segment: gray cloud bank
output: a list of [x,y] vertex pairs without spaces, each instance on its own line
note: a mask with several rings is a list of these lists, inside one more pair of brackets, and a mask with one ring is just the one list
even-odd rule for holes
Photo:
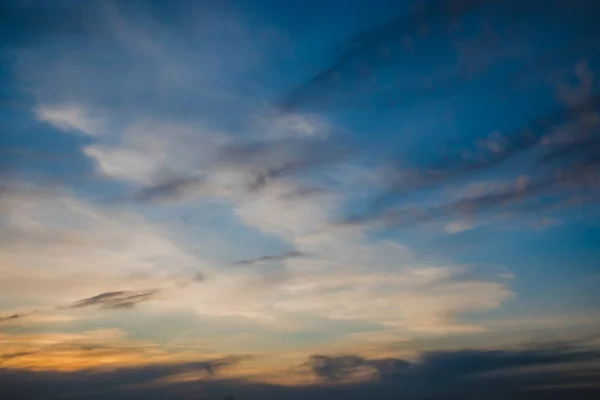
[[[86,371],[66,373],[0,369],[0,394],[8,398],[32,399],[41,396],[50,400],[64,397],[94,399],[132,399],[140,397],[161,400],[175,397],[183,399],[194,398],[220,399],[231,393],[236,399],[322,399],[341,398],[357,400],[376,398],[409,400],[426,398],[456,400],[502,399],[531,400],[555,400],[562,399],[587,400],[598,399],[600,388],[598,384],[600,353],[597,346],[591,346],[583,340],[534,345],[518,349],[496,350],[465,350],[425,352],[416,362],[396,358],[370,359],[354,355],[337,356],[313,355],[304,366],[323,382],[312,386],[290,387],[219,378],[218,370],[240,360],[234,357],[207,362],[130,368],[112,371]],[[208,372],[207,377],[196,381],[145,386],[144,384],[172,375],[192,371]],[[367,368],[375,373],[375,379],[353,383],[351,379],[362,368]]]

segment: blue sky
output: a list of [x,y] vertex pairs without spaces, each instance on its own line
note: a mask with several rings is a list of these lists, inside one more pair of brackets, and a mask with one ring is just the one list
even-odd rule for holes
[[[555,363],[589,375],[589,381],[540,374],[531,382],[519,376],[505,394],[546,385],[550,380],[588,396],[598,332],[599,186],[598,95],[597,6],[591,2],[441,1],[205,1],[10,1],[1,5],[0,112],[2,239],[0,305],[1,375],[44,381],[48,373],[62,374],[56,392],[75,390],[80,374],[96,371],[115,383],[167,391],[191,383],[207,390],[245,390],[265,396],[299,396],[321,390],[387,393],[386,385],[405,385],[408,395],[431,395],[420,384],[446,372],[452,389],[452,367],[469,374],[523,367],[542,368]],[[541,355],[521,343],[547,342]],[[149,377],[143,385],[130,380],[133,372]],[[97,398],[108,395],[98,386]]]

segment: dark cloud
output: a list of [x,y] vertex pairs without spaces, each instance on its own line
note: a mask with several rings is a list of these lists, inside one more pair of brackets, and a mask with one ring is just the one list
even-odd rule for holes
[[199,272],[192,277],[192,282],[195,283],[200,283],[206,280],[206,279],[205,275]]
[[195,272],[190,276],[174,275],[167,278],[166,281],[172,283],[176,285],[180,288],[184,288],[190,285],[195,284],[199,284],[203,282],[207,279],[205,275],[201,272]]
[[[45,309],[34,309],[27,312],[15,313],[8,315],[0,316],[0,323],[13,320],[24,318],[33,314],[42,314],[58,310],[86,308],[87,307],[97,307],[103,309],[131,309],[141,303],[154,300],[161,290],[157,289],[150,289],[139,291],[122,291],[106,292],[87,298],[76,301],[69,305]],[[173,284],[180,288],[184,288],[192,284],[200,284],[206,280],[205,275],[200,272],[196,272],[189,276],[184,276],[177,274],[169,276],[164,278],[165,282]]]
[[140,367],[127,368],[121,369],[119,375],[127,377],[129,382],[134,383],[143,383],[166,377],[173,375],[197,371],[206,373],[211,376],[217,375],[220,370],[233,365],[245,359],[245,357],[239,356],[229,356],[215,359],[184,363],[159,364]]
[[135,193],[132,197],[133,201],[146,202],[157,202],[173,200],[177,199],[184,195],[187,191],[196,188],[201,187],[204,182],[202,179],[189,177],[187,178],[176,178],[145,188]]
[[4,316],[0,316],[0,322],[8,321],[23,318],[30,314],[28,313],[15,313],[8,315]]
[[[111,398],[116,400],[142,398],[161,400],[173,398],[192,398],[221,399],[230,394],[239,399],[283,399],[298,400],[308,398],[318,400],[341,398],[352,400],[377,399],[396,399],[497,400],[511,399],[520,400],[596,400],[600,394],[598,384],[600,354],[597,347],[586,341],[571,342],[525,346],[519,349],[493,350],[467,350],[426,352],[414,361],[392,358],[371,359],[354,355],[337,356],[317,355],[310,357],[304,367],[321,380],[319,384],[296,386],[282,386],[256,383],[246,380],[223,379],[218,375],[218,371],[244,359],[236,356],[194,363],[168,364],[118,369],[113,371],[93,370],[74,372],[39,372],[0,368],[0,394],[8,398],[32,399],[41,397],[53,400],[69,395],[74,398],[99,399]],[[200,372],[198,380],[165,384],[155,384],[163,378],[187,372]],[[373,373],[370,380],[357,382],[351,379],[364,369],[370,369]]]
[[308,172],[318,167],[342,161],[352,153],[351,147],[338,138],[336,142],[319,138],[304,137],[296,139],[286,139],[252,142],[239,142],[223,148],[219,156],[220,165],[239,168],[251,173],[252,177],[248,181],[246,189],[249,192],[256,192],[261,190],[272,180],[279,178]]
[[375,370],[381,377],[400,371],[407,369],[411,364],[405,360],[390,358],[372,360],[353,355],[332,356],[322,355],[312,355],[306,364],[317,377],[330,381],[339,381],[350,378],[363,367],[368,367]]
[[[595,347],[582,346],[580,342],[547,344],[515,350],[467,350],[426,352],[413,362],[395,358],[383,359],[367,359],[363,357],[350,355],[340,356],[312,356],[307,364],[316,376],[327,381],[351,380],[354,375],[366,367],[378,374],[377,383],[366,383],[362,385],[372,389],[374,393],[387,389],[393,389],[407,398],[420,398],[428,396],[450,399],[511,398],[519,399],[532,398],[538,399],[555,398],[554,392],[531,390],[549,385],[556,385],[555,391],[565,396],[572,396],[577,399],[577,386],[585,387],[592,386],[600,376],[600,350]],[[600,395],[600,387],[597,386],[589,391]],[[566,390],[560,391],[559,386],[572,387],[573,392]]]
[[306,255],[298,250],[292,250],[279,254],[265,255],[257,258],[242,260],[235,263],[241,265],[249,265],[258,264],[263,262],[274,261],[283,261],[288,259],[302,257]]
[[341,356],[312,355],[307,364],[316,376],[323,379],[335,381],[344,379],[355,373],[357,369],[367,364],[367,360],[361,357],[351,355]]
[[35,351],[20,351],[18,352],[6,353],[0,354],[0,360],[8,360],[16,358],[30,355],[38,353]]
[[[184,385],[174,385],[154,386],[155,381],[175,375],[186,373],[197,373],[200,380],[203,374],[207,380],[215,379],[221,370],[242,361],[243,357],[231,356],[216,359],[183,363],[169,363],[135,367],[120,368],[112,371],[92,370],[70,373],[49,372],[35,373],[10,368],[0,369],[0,397],[5,398],[17,398],[30,399],[37,398],[56,399],[63,398],[68,395],[74,398],[98,399],[113,398],[117,399],[136,398],[142,394],[145,398],[154,399],[161,399],[172,398]],[[191,397],[191,393],[186,393],[186,397]]]
[[305,187],[300,187],[296,190],[293,190],[283,195],[282,194],[282,198],[286,200],[296,200],[306,198],[323,194],[327,193],[327,189],[321,187],[311,186],[303,186]]
[[134,291],[123,291],[107,292],[88,298],[77,301],[70,305],[70,308],[99,307],[105,309],[129,309],[134,308],[137,304],[148,301],[153,300],[159,291],[155,289],[136,292]]

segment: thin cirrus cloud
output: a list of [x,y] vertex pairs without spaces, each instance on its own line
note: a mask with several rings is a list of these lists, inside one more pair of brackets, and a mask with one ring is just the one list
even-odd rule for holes
[[[513,213],[521,214],[562,204],[565,209],[569,206],[569,199],[578,197],[583,193],[588,200],[582,201],[592,205],[597,201],[598,161],[598,94],[585,97],[596,85],[592,78],[586,81],[586,75],[593,76],[586,64],[575,67],[580,81],[576,97],[584,99],[569,102],[563,98],[566,103],[560,110],[528,123],[526,128],[517,133],[496,136],[485,140],[466,156],[462,154],[455,157],[447,157],[432,165],[414,166],[411,170],[416,172],[405,174],[401,170],[389,175],[389,184],[383,193],[374,199],[369,212],[348,218],[346,223],[382,223],[386,226],[408,227],[432,220],[459,216],[468,217],[496,209],[508,209]],[[429,188],[439,188],[451,185],[461,187],[460,181],[466,177],[500,167],[523,154],[528,156],[529,162],[519,170],[510,173],[516,175],[515,182],[506,188],[486,192],[474,197],[464,197],[453,203],[437,205],[428,209],[399,206],[404,196],[413,192]],[[474,147],[464,144],[462,152]],[[580,206],[582,202],[573,202],[573,206]]]
[[[415,8],[414,12],[406,12],[380,25],[368,29],[333,46],[332,53],[333,61],[328,68],[322,70],[284,95],[279,104],[283,110],[358,108],[399,108],[434,103],[441,98],[448,98],[468,84],[485,77],[495,65],[505,62],[512,62],[513,73],[507,75],[495,71],[494,79],[504,82],[536,76],[537,71],[552,61],[568,55],[571,59],[589,51],[590,42],[583,46],[580,38],[557,51],[554,46],[536,59],[534,50],[523,43],[514,43],[518,36],[532,34],[528,25],[542,14],[540,2],[458,0],[454,1],[431,1]],[[578,7],[566,7],[558,1],[544,2],[547,18],[565,15],[597,11],[591,3],[584,0],[577,2]],[[441,55],[434,63],[430,61],[428,51],[435,46],[455,46],[460,56],[458,64],[454,58]],[[461,26],[475,20],[484,21],[476,38],[464,35]],[[394,75],[392,83],[387,85],[376,79],[379,74],[387,76],[392,68],[403,68],[405,79]],[[546,30],[550,35],[553,29],[565,29],[571,21],[568,17]],[[494,87],[493,95],[501,94],[504,88],[500,85]],[[509,18],[511,23],[502,25]]]
[[[244,356],[217,356],[213,354],[203,354],[198,348],[188,347],[178,354],[161,350],[153,342],[133,341],[124,339],[110,330],[96,330],[74,335],[41,335],[39,340],[31,334],[28,342],[18,335],[7,336],[13,340],[3,340],[6,347],[0,356],[4,369],[14,371],[25,370],[74,372],[87,369],[132,371],[137,369],[149,371],[160,371],[159,373],[146,375],[144,381],[150,381],[168,376],[175,376],[186,373],[195,373],[198,378],[215,376],[224,369],[243,361]],[[126,379],[131,386],[136,383],[133,374]]]
[[427,4],[420,10],[407,16],[403,15],[395,18],[389,22],[368,30],[346,40],[336,46],[333,51],[335,55],[333,64],[326,69],[321,71],[305,83],[295,88],[284,96],[280,104],[284,111],[309,106],[324,106],[339,103],[343,104],[344,96],[327,100],[327,95],[339,91],[343,91],[344,86],[351,87],[358,81],[367,79],[373,70],[398,63],[410,53],[411,43],[415,34],[425,28],[431,27],[438,29],[448,28],[452,19],[477,8],[484,2],[477,0],[468,0],[455,2],[433,1]]
[[284,261],[291,258],[302,257],[305,255],[297,250],[291,250],[280,254],[266,255],[251,259],[241,260],[236,262],[237,265],[248,265],[259,264],[264,262],[277,261]]
[[[334,143],[328,143],[320,139],[305,138],[301,140],[289,139],[264,140],[251,143],[237,143],[218,146],[214,149],[216,156],[213,163],[203,166],[198,166],[196,171],[177,176],[165,178],[149,178],[157,182],[145,187],[133,194],[132,199],[139,202],[185,201],[194,195],[215,196],[231,196],[260,193],[270,182],[309,173],[316,169],[340,162],[349,152]],[[298,196],[315,193],[298,190]],[[230,180],[220,179],[220,175],[226,175]],[[193,165],[197,160],[189,160]]]
[[25,313],[14,313],[12,314],[7,315],[3,316],[0,316],[0,322],[9,321],[11,321],[17,319],[23,318],[28,315]]
[[129,309],[134,308],[137,304],[148,301],[153,300],[158,293],[158,289],[156,289],[137,292],[127,291],[105,292],[92,297],[79,300],[73,303],[70,307],[73,308],[96,307],[108,309]]

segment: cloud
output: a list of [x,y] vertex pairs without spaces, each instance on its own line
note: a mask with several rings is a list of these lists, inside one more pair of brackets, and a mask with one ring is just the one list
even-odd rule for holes
[[232,357],[220,357],[197,361],[173,362],[108,369],[96,369],[71,372],[28,371],[23,369],[0,369],[0,391],[23,399],[34,398],[43,390],[45,398],[54,399],[65,393],[97,399],[109,396],[118,399],[130,399],[149,396],[156,399],[179,398],[195,398],[199,392],[210,398],[222,397],[230,393],[237,398],[292,399],[310,398],[320,400],[333,397],[360,400],[376,397],[385,399],[400,398],[437,398],[474,400],[484,398],[495,400],[510,398],[520,400],[541,400],[567,398],[579,400],[594,399],[600,389],[596,384],[599,353],[596,346],[589,342],[567,342],[544,343],[516,348],[425,352],[415,359],[407,360],[398,357],[372,358],[356,355],[312,355],[302,367],[319,380],[311,384],[298,385],[266,384],[256,380],[229,378],[225,372],[211,377],[209,371],[220,371],[226,367],[233,367],[244,358]]
[[[356,389],[365,386],[366,392],[376,393],[380,390],[393,389],[410,398],[421,396],[426,396],[450,398],[468,398],[502,398],[509,395],[513,398],[544,398],[548,393],[538,393],[538,389],[551,383],[556,383],[567,388],[584,388],[592,383],[598,374],[597,366],[600,361],[600,354],[597,348],[584,343],[547,343],[523,348],[492,350],[458,350],[425,352],[414,360],[405,360],[397,358],[371,359],[354,355],[331,356],[319,355],[312,355],[306,365],[316,377],[327,382],[358,382],[348,385]],[[596,385],[594,390],[600,389]],[[577,397],[576,391],[573,396]]]
[[500,282],[472,281],[462,281],[446,268],[432,269],[421,268],[410,271],[382,274],[356,273],[342,273],[338,275],[316,274],[297,278],[283,288],[290,296],[277,302],[273,306],[288,312],[298,312],[321,316],[332,319],[369,321],[409,332],[443,333],[481,331],[482,327],[475,324],[460,323],[460,316],[479,310],[486,310],[495,308],[511,297],[510,291]]
[[[429,184],[439,184],[450,179],[455,179],[464,174],[489,169],[501,163],[505,162],[519,153],[528,150],[537,145],[550,135],[554,134],[558,128],[581,118],[594,111],[600,103],[600,95],[595,95],[574,105],[563,107],[552,113],[529,122],[525,128],[515,133],[505,134],[498,138],[491,137],[480,149],[478,153],[471,157],[458,156],[453,159],[449,157],[441,160],[435,165],[424,169],[425,174],[417,174],[398,181],[398,189],[403,190],[420,187]],[[556,143],[558,147],[567,143]],[[553,146],[549,146],[551,151]]]
[[[404,15],[397,17],[386,23],[363,32],[342,42],[336,46],[333,64],[316,74],[305,83],[295,88],[285,95],[280,105],[285,110],[294,110],[305,106],[343,104],[348,95],[348,88],[353,88],[358,81],[367,81],[372,72],[386,66],[402,64],[406,59],[412,37],[419,36],[420,30],[430,28],[435,29],[437,34],[442,32],[447,33],[453,18],[458,18],[461,14],[465,14],[479,6],[483,2],[479,0],[461,0],[452,2],[436,1],[428,2],[422,9],[408,16]],[[417,92],[422,94],[426,89],[425,85],[418,85],[416,91],[414,86],[404,92]],[[415,61],[414,54],[410,61]]]
[[[201,178],[175,178],[175,179],[144,188],[133,194],[132,198],[134,201],[159,203],[162,201],[178,201],[196,193],[202,193],[202,189],[205,187]],[[205,192],[210,195],[210,190]]]
[[338,356],[312,355],[307,363],[314,374],[320,378],[333,381],[344,379],[356,372],[359,368],[368,364],[367,360],[361,357],[355,356]]
[[[209,144],[197,142],[197,146],[203,146],[206,156],[203,163],[199,163],[201,157],[188,159],[189,167],[185,170],[171,164],[181,162],[181,158],[186,159],[185,154],[193,149],[196,144],[181,141],[179,145],[183,154],[178,154],[174,151],[164,159],[164,165],[154,167],[154,177],[152,170],[148,169],[144,181],[152,182],[133,194],[132,199],[141,202],[184,201],[200,197],[238,198],[242,196],[261,193],[267,185],[280,180],[293,178],[312,173],[315,169],[325,167],[339,162],[346,157],[347,151],[336,144],[319,139],[306,138],[302,139],[273,139],[248,142],[238,140],[233,143],[215,143],[213,148],[209,150]],[[111,162],[108,157],[94,150],[90,154],[101,162]],[[306,187],[288,194],[288,197],[302,196],[310,193]],[[182,170],[164,178],[160,178],[160,168],[173,171]],[[148,134],[144,140],[153,140]],[[316,193],[318,187],[313,189],[312,193]],[[175,150],[177,145],[170,145]],[[108,172],[110,167],[103,167]]]
[[[447,154],[436,161],[413,165],[390,174],[381,194],[375,198],[363,217],[349,218],[354,222],[369,223],[385,220],[399,220],[386,225],[403,226],[405,218],[409,220],[408,226],[430,220],[433,212],[451,219],[457,207],[450,205],[432,210],[405,209],[397,212],[397,205],[413,194],[461,183],[478,173],[495,173],[499,169],[509,169],[526,157],[531,159],[517,174],[530,176],[532,182],[517,196],[522,200],[549,200],[562,190],[567,197],[580,189],[591,190],[597,181],[597,166],[598,96],[592,63],[579,60],[590,46],[570,46],[559,53],[566,57],[560,61],[577,60],[572,71],[566,74],[562,65],[555,64],[556,71],[561,71],[559,82],[552,79],[557,98],[563,103],[556,111],[527,122],[522,129],[482,138],[477,135],[464,135],[467,141],[458,144],[455,155],[443,142],[433,146],[434,153]],[[446,90],[436,90],[436,84],[430,84],[429,97],[438,100],[459,91],[458,84],[469,80],[459,68],[442,74],[445,64],[442,57],[425,61],[414,55],[408,56],[409,49],[399,49],[402,39],[416,40],[423,46],[426,35],[429,45],[435,36],[455,37],[447,33],[460,25],[462,17],[467,14],[488,27],[475,49],[457,35],[457,52],[470,63],[478,63],[477,58],[488,59],[486,67],[500,60],[510,69],[522,62],[530,75],[537,75],[535,63],[529,62],[537,51],[522,46],[514,51],[510,50],[510,43],[515,43],[514,36],[537,40],[547,34],[544,26],[521,24],[531,18],[540,19],[540,7],[533,3],[464,1],[450,2],[433,1],[426,4],[420,12],[395,19],[346,41],[338,48],[333,65],[317,74],[307,82],[288,93],[281,105],[284,110],[294,110],[307,106],[345,106],[353,91],[361,91],[359,99],[372,99],[375,107],[381,108],[384,89],[378,86],[369,93],[369,78],[358,72],[362,67],[374,70],[406,61],[401,67],[402,76],[410,76],[412,70],[424,71],[429,83],[440,83]],[[488,193],[480,199],[464,199],[463,204],[468,203],[483,212],[498,204],[518,208],[511,199],[518,197],[513,193]],[[569,15],[583,25],[587,24],[584,17],[585,12],[597,12],[597,8],[583,10],[552,1],[542,15]],[[509,96],[512,89],[500,84],[491,93],[487,91],[480,101],[493,106],[496,96]],[[410,89],[397,91],[398,97],[414,103],[422,94]],[[579,32],[578,40],[589,43],[591,35],[588,30]],[[396,73],[387,75],[382,71],[382,78],[371,79],[379,82],[392,74],[395,80],[403,79]],[[488,78],[502,83],[502,73],[495,73]],[[559,131],[566,140],[549,142]],[[517,9],[524,18],[516,22],[512,16]],[[420,37],[418,31],[425,26],[429,30]],[[502,24],[510,26],[511,33],[501,28]],[[529,205],[528,210],[546,208]],[[489,18],[491,10],[498,11],[493,18]],[[499,53],[491,56],[483,54],[489,51]],[[511,24],[501,22],[510,17]],[[465,91],[470,91],[471,86],[464,86]],[[525,206],[517,212],[525,212]],[[566,24],[559,29],[568,29]]]
[[[337,199],[334,195],[289,199],[281,196],[298,188],[293,183],[281,181],[267,186],[262,195],[238,202],[236,212],[245,223],[285,239],[295,249],[288,253],[268,255],[258,259],[246,260],[246,264],[278,260],[282,268],[222,268],[223,261],[205,259],[186,251],[186,241],[176,242],[171,233],[127,211],[96,206],[70,194],[61,192],[31,193],[23,189],[8,190],[2,204],[12,210],[4,228],[21,234],[11,236],[5,250],[1,296],[17,296],[38,308],[51,309],[66,307],[71,310],[92,307],[109,309],[133,307],[143,301],[155,312],[170,314],[173,308],[189,311],[202,316],[242,318],[275,325],[295,315],[339,321],[362,321],[415,332],[449,332],[481,330],[480,326],[459,320],[465,315],[498,307],[512,295],[505,282],[494,275],[476,280],[464,280],[462,268],[457,266],[431,267],[418,260],[403,246],[389,242],[368,242],[361,232],[326,230],[331,209],[335,209]],[[199,271],[211,277],[202,282],[202,291],[189,284]],[[159,292],[165,295],[161,302],[151,302]],[[298,257],[309,253],[315,257]]]
[[67,131],[72,131],[89,135],[97,135],[104,125],[102,119],[90,117],[87,111],[83,107],[70,105],[71,106],[53,106],[55,107],[40,106],[34,111],[38,120],[48,123],[59,129]]
[[368,372],[375,372],[384,377],[387,373],[397,373],[408,369],[411,365],[408,361],[392,358],[371,360],[363,357],[352,355],[338,356],[316,355],[311,355],[307,365],[318,378],[330,381],[339,381],[346,380],[350,378],[356,378],[356,375],[367,372],[367,376],[372,375]]
[[105,138],[85,148],[84,153],[95,162],[98,173],[117,180],[134,184],[143,188],[139,195],[141,201],[155,198],[168,198],[170,192],[174,192],[202,179],[202,175],[194,175],[189,171],[200,172],[215,161],[216,150],[222,146],[223,142],[230,140],[225,136],[196,125],[158,122],[148,118],[123,127],[121,131],[117,132],[117,139]]
[[473,224],[466,221],[456,221],[458,222],[453,222],[449,224],[445,227],[446,232],[453,234],[453,233],[457,233],[469,230],[473,228],[474,226]]
[[128,337],[124,332],[118,329],[99,329],[73,333],[55,333],[51,332],[30,333],[0,332],[0,342],[2,346],[0,353],[0,369],[11,370],[20,370],[66,372],[93,370],[98,372],[119,370],[124,371],[139,369],[147,371],[164,371],[148,377],[144,381],[169,377],[174,379],[176,375],[197,372],[200,378],[214,377],[225,368],[250,358],[244,355],[225,355],[214,352],[207,352],[205,346],[180,346],[167,343],[162,344],[146,339]]
[[[147,289],[155,288],[165,295],[163,301],[152,302],[152,309],[170,313],[172,308],[186,309],[203,316],[228,316],[276,323],[292,315],[303,315],[339,321],[361,321],[400,328],[413,332],[449,332],[480,330],[480,325],[460,321],[463,315],[496,308],[513,295],[504,281],[493,276],[475,280],[464,280],[462,268],[453,266],[432,268],[415,259],[405,247],[389,242],[369,242],[358,232],[318,232],[321,227],[327,226],[328,206],[335,198],[313,197],[293,200],[281,198],[294,185],[279,183],[267,186],[263,196],[240,202],[238,211],[247,223],[286,238],[294,247],[295,251],[246,261],[256,263],[277,258],[283,265],[276,270],[257,268],[221,268],[218,260],[212,264],[177,247],[169,233],[127,212],[100,208],[68,195],[34,196],[12,193],[6,199],[13,212],[7,226],[22,229],[22,236],[14,236],[6,254],[4,272],[10,284],[3,287],[3,296],[13,293],[23,296],[23,286],[31,303],[45,306],[94,307],[104,308],[129,307],[155,298],[156,292]],[[187,284],[199,270],[209,275],[201,291]],[[314,254],[316,257],[297,257],[298,254]],[[181,269],[181,279],[173,268]],[[90,292],[101,293],[88,298]]]
[[[171,232],[146,220],[142,216],[123,210],[96,205],[61,189],[9,185],[1,200],[3,209],[10,210],[0,232],[5,237],[4,256],[1,268],[5,278],[0,285],[0,296],[4,298],[17,298],[30,307],[46,310],[67,305],[75,299],[83,299],[91,293],[106,293],[99,298],[93,298],[80,302],[79,306],[95,304],[106,307],[134,305],[138,302],[154,298],[157,289],[167,294],[190,289],[189,284],[198,280],[198,274],[210,274],[209,263],[177,244]],[[116,293],[106,296],[107,288]]]
[[0,355],[0,360],[8,360],[20,357],[31,355],[37,353],[34,351],[18,351],[20,352],[6,353]]
[[[367,212],[347,218],[345,223],[381,224],[387,227],[408,227],[434,220],[445,220],[449,218],[467,217],[493,210],[506,210],[519,214],[544,209],[554,204],[569,205],[564,200],[583,190],[594,192],[598,181],[599,145],[600,120],[595,117],[600,98],[597,94],[573,105],[565,106],[558,111],[536,120],[518,134],[495,136],[483,142],[475,152],[467,157],[445,158],[435,165],[421,167],[421,172],[391,174],[387,176],[387,185],[383,193],[375,198]],[[530,162],[518,170],[514,182],[470,197],[464,197],[452,202],[433,205],[412,207],[403,205],[404,198],[415,192],[464,185],[464,175],[491,171],[508,163],[522,152],[528,152]]]
[[15,313],[8,315],[4,316],[0,316],[0,322],[9,321],[26,317],[29,314],[23,313]]
[[74,302],[70,307],[73,308],[79,308],[97,306],[100,308],[111,309],[127,309],[134,308],[137,304],[148,301],[153,300],[158,292],[158,289],[153,289],[139,292],[126,291],[108,292]]
[[[591,49],[590,43],[594,28],[586,19],[586,15],[599,11],[587,1],[579,1],[577,8],[558,1],[545,1],[543,10],[540,2],[462,0],[446,1],[433,0],[414,8],[415,12],[403,14],[345,40],[332,48],[332,60],[328,66],[285,94],[278,105],[285,111],[304,109],[335,110],[340,108],[359,107],[375,109],[392,108],[400,110],[453,97],[460,91],[467,90],[487,76],[499,83],[486,91],[486,95],[498,95],[507,91],[514,76],[534,78],[539,78],[541,70],[553,59],[555,69],[557,62],[580,57]],[[557,32],[538,22],[542,19],[555,19],[557,15],[569,15],[569,19],[553,25],[557,31],[567,30],[572,18],[589,30],[579,35],[576,42],[587,41],[587,46],[564,46],[558,52],[553,45],[554,57],[548,57],[545,45],[537,48],[529,43]],[[452,51],[453,56],[441,55],[431,58],[430,48],[444,46]],[[521,16],[517,21],[514,17],[515,12]],[[505,67],[508,74],[498,70]],[[539,60],[534,61],[540,52]]]
[[291,250],[282,254],[266,255],[252,259],[242,260],[235,263],[241,265],[248,265],[257,264],[270,261],[283,261],[291,258],[302,257],[305,255],[297,250]]
[[205,372],[210,376],[215,376],[224,368],[234,365],[243,359],[243,357],[230,356],[216,359],[199,361],[194,362],[151,365],[140,368],[121,369],[121,373],[130,374],[134,377],[138,376],[143,379],[142,384],[154,383],[159,384],[163,382],[176,381],[176,376],[191,373]]
[[[60,129],[88,134],[82,153],[93,163],[94,172],[106,178],[107,186],[87,192],[87,186],[48,196],[10,193],[4,206],[10,210],[2,236],[11,239],[3,259],[0,295],[28,304],[66,305],[74,315],[77,308],[131,308],[145,301],[153,317],[161,319],[183,310],[198,318],[259,322],[275,330],[304,325],[304,319],[372,326],[409,335],[478,332],[486,328],[477,319],[477,314],[499,308],[514,296],[506,279],[491,273],[476,274],[452,261],[434,262],[417,257],[406,247],[369,234],[366,226],[337,226],[334,222],[353,209],[355,199],[373,196],[372,170],[362,165],[362,149],[349,152],[345,143],[352,132],[338,132],[323,115],[293,114],[274,115],[239,77],[253,76],[247,68],[252,51],[219,41],[222,34],[228,37],[230,18],[213,23],[205,17],[171,31],[147,12],[130,19],[119,5],[106,14],[114,38],[69,48],[59,54],[39,48],[18,54],[17,72],[30,81],[38,118]],[[378,208],[364,220],[383,218],[405,226],[472,213],[483,213],[546,193],[545,179],[532,179],[524,185],[517,180],[500,190],[433,204],[424,201],[419,210]],[[513,156],[542,145],[541,135],[531,140],[519,132],[510,137],[489,138],[474,159],[443,159],[431,166],[434,172],[413,182],[386,181],[395,201],[402,202],[402,190],[443,183],[478,170],[487,170]],[[342,73],[355,67],[350,60],[368,59],[378,52],[385,58],[385,45],[406,34],[403,18],[343,44],[336,66]],[[593,141],[582,140],[582,145],[549,145],[544,167],[573,158],[578,162],[595,158]],[[311,94],[296,96],[289,109],[309,103],[329,90],[322,75],[305,87]],[[567,123],[580,111],[575,104],[542,122],[540,131]],[[256,265],[277,261],[277,268],[225,268],[249,252],[237,249],[247,246],[262,257],[241,260],[237,264]],[[181,214],[210,214],[210,222],[182,227],[172,221]],[[446,3],[436,2],[420,16],[445,18]],[[188,277],[200,269],[208,277],[200,290],[186,283],[202,280]],[[92,199],[105,195],[133,201],[96,204]],[[367,369],[380,365],[365,359],[341,361]],[[180,334],[176,326],[165,324],[165,334],[173,338]],[[189,41],[172,38],[195,27]],[[273,245],[295,249],[286,253],[273,253]],[[463,224],[449,226],[452,233],[468,227]],[[252,93],[240,103],[237,91]],[[409,26],[417,27],[419,18],[408,17]],[[161,292],[165,301],[151,302]],[[437,81],[446,82],[444,70]],[[104,60],[100,67],[89,60]],[[572,173],[559,179],[572,181]]]
[[[24,301],[52,306],[70,305],[72,309],[95,306],[101,308],[132,307],[155,296],[145,290],[155,288],[166,295],[164,301],[147,303],[154,313],[169,316],[173,309],[187,310],[195,315],[257,321],[268,325],[303,324],[289,321],[294,316],[381,325],[411,332],[443,333],[482,330],[479,324],[462,320],[468,314],[498,308],[513,295],[504,281],[495,276],[465,281],[452,262],[438,268],[416,259],[403,247],[370,238],[362,229],[339,229],[331,224],[357,192],[368,197],[370,186],[363,190],[366,173],[348,149],[346,132],[338,132],[324,116],[297,113],[280,115],[253,98],[242,122],[237,120],[240,105],[232,98],[206,101],[205,89],[227,89],[239,73],[247,77],[246,63],[225,62],[235,54],[241,58],[248,53],[232,42],[233,50],[220,41],[216,52],[211,34],[228,35],[220,20],[214,27],[204,16],[192,25],[206,29],[211,41],[195,40],[197,47],[188,48],[185,41],[172,40],[174,33],[146,12],[127,19],[126,10],[116,6],[104,13],[115,37],[83,48],[74,45],[52,58],[42,51],[19,54],[16,70],[31,83],[32,95],[50,123],[94,133],[82,150],[93,163],[94,171],[116,186],[110,197],[134,201],[99,205],[72,193],[42,199],[27,196],[23,203],[13,200],[10,227],[21,232],[7,256],[10,285],[0,285],[8,297],[26,288]],[[299,253],[277,254],[267,245],[254,251],[265,256],[245,261],[252,264],[277,260],[282,268],[223,268],[241,258],[235,251],[236,244],[218,241],[220,230],[229,223],[244,235],[243,240],[271,242],[275,240]],[[161,214],[198,212],[209,198],[228,210],[225,219],[184,231],[174,224],[151,223]],[[180,286],[170,279],[174,269],[204,271],[209,277],[201,289]],[[201,243],[203,235],[219,243],[221,258],[204,255],[218,252]],[[108,129],[97,129],[90,116],[106,116]],[[106,62],[101,66],[89,62],[90,53]],[[160,210],[146,205],[171,203]],[[316,257],[296,257],[308,253]]]

